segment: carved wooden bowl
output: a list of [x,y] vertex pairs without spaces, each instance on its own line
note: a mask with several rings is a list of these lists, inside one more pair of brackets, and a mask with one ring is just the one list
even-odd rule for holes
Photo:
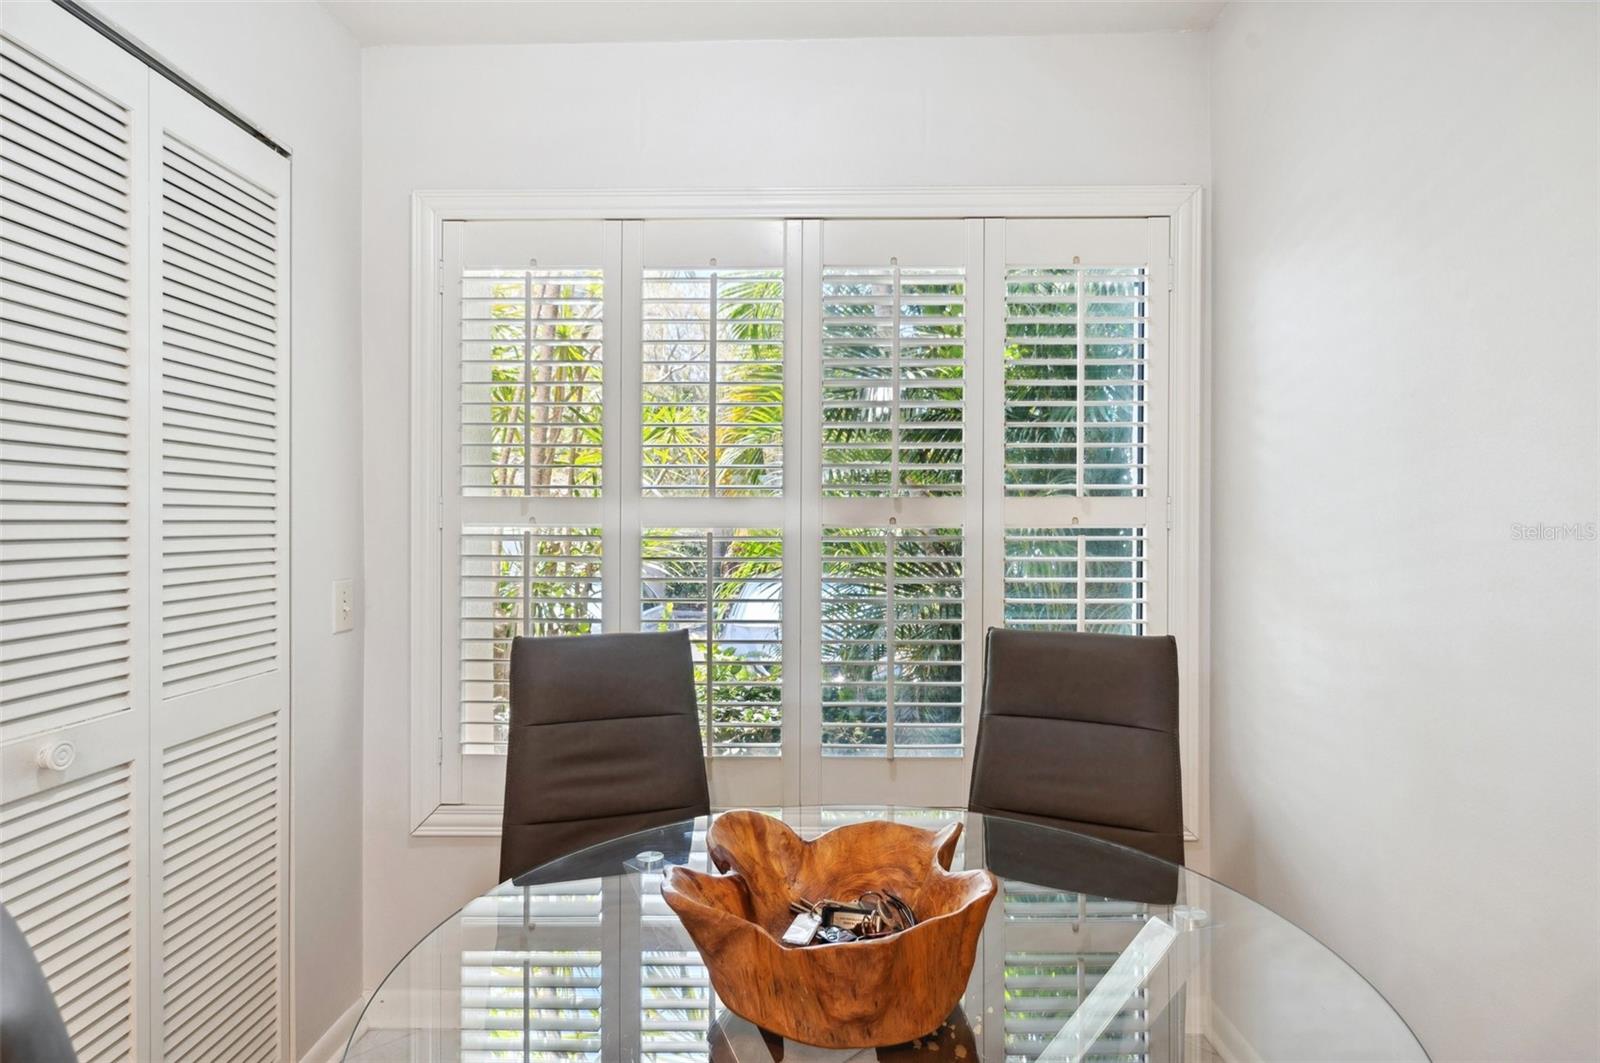
[[[955,873],[948,870],[962,826],[957,822],[937,832],[877,820],[838,827],[807,843],[774,817],[744,810],[721,814],[709,828],[708,847],[712,863],[726,875],[711,875],[676,866],[667,871],[662,896],[684,924],[706,964],[714,990],[730,1010],[769,1031],[806,1044],[830,1048],[864,1048],[900,1044],[931,1033],[951,1014],[967,983],[985,918],[999,882],[986,869]],[[779,939],[792,920],[791,900],[855,899],[868,890],[893,890],[911,906],[919,921],[910,929],[880,938],[800,947],[784,946]]]

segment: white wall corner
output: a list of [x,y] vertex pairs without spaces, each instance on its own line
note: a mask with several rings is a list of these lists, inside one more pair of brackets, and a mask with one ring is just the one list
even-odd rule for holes
[[342,1058],[346,1044],[369,998],[369,993],[363,992],[314,1043],[300,1059],[299,1063],[335,1063]]

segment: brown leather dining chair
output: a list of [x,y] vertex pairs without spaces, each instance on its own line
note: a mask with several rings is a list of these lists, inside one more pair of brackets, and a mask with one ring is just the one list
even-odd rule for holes
[[[710,813],[710,803],[700,735],[689,638],[686,631],[514,639],[510,675],[510,724],[500,866],[500,877],[524,883],[524,872],[604,842]],[[652,847],[666,852],[688,843],[687,838],[663,839]]]
[[986,645],[986,679],[968,805],[972,811],[1065,828],[1132,848],[1180,865],[1184,860],[1178,725],[1178,673],[1174,638],[990,629]]

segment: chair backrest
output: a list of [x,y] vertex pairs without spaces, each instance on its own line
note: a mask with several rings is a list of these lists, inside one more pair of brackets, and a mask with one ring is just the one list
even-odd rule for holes
[[689,637],[685,631],[514,639],[510,675],[510,721],[500,871],[503,880],[584,848],[621,836],[709,813],[709,796],[699,728]]
[[36,1063],[76,1063],[76,1056],[62,1017],[37,960],[10,913],[0,906],[0,1060]]
[[969,799],[970,809],[1080,831],[1178,863],[1184,860],[1178,724],[1178,681],[1176,643],[1170,636],[1148,637],[990,629],[986,649],[986,682]]

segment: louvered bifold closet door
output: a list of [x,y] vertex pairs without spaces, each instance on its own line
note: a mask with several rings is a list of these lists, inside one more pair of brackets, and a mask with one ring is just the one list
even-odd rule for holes
[[818,381],[807,393],[806,423],[815,431],[806,466],[806,497],[820,499],[806,514],[807,628],[814,636],[805,692],[822,706],[808,733],[807,791],[819,799],[953,806],[963,802],[981,666],[982,466],[978,445],[982,437],[983,222],[940,219],[811,222],[807,243],[808,317],[814,320],[805,359]]
[[[145,263],[143,120],[147,78],[143,67],[52,5],[7,5],[0,37],[0,897],[36,951],[79,1057],[86,1061],[149,1058],[144,1007],[148,945],[141,920],[147,760],[147,545],[143,529],[146,320],[142,309]],[[40,768],[36,753],[69,741],[77,754],[64,771]]]
[[274,1060],[285,1052],[288,674],[287,639],[288,162],[175,89],[158,81],[152,87],[151,181],[155,196],[153,302],[157,380],[158,538],[151,553],[160,588],[156,612],[158,674],[153,700],[152,753],[158,773],[154,817],[159,954],[158,1053],[164,1060]]

